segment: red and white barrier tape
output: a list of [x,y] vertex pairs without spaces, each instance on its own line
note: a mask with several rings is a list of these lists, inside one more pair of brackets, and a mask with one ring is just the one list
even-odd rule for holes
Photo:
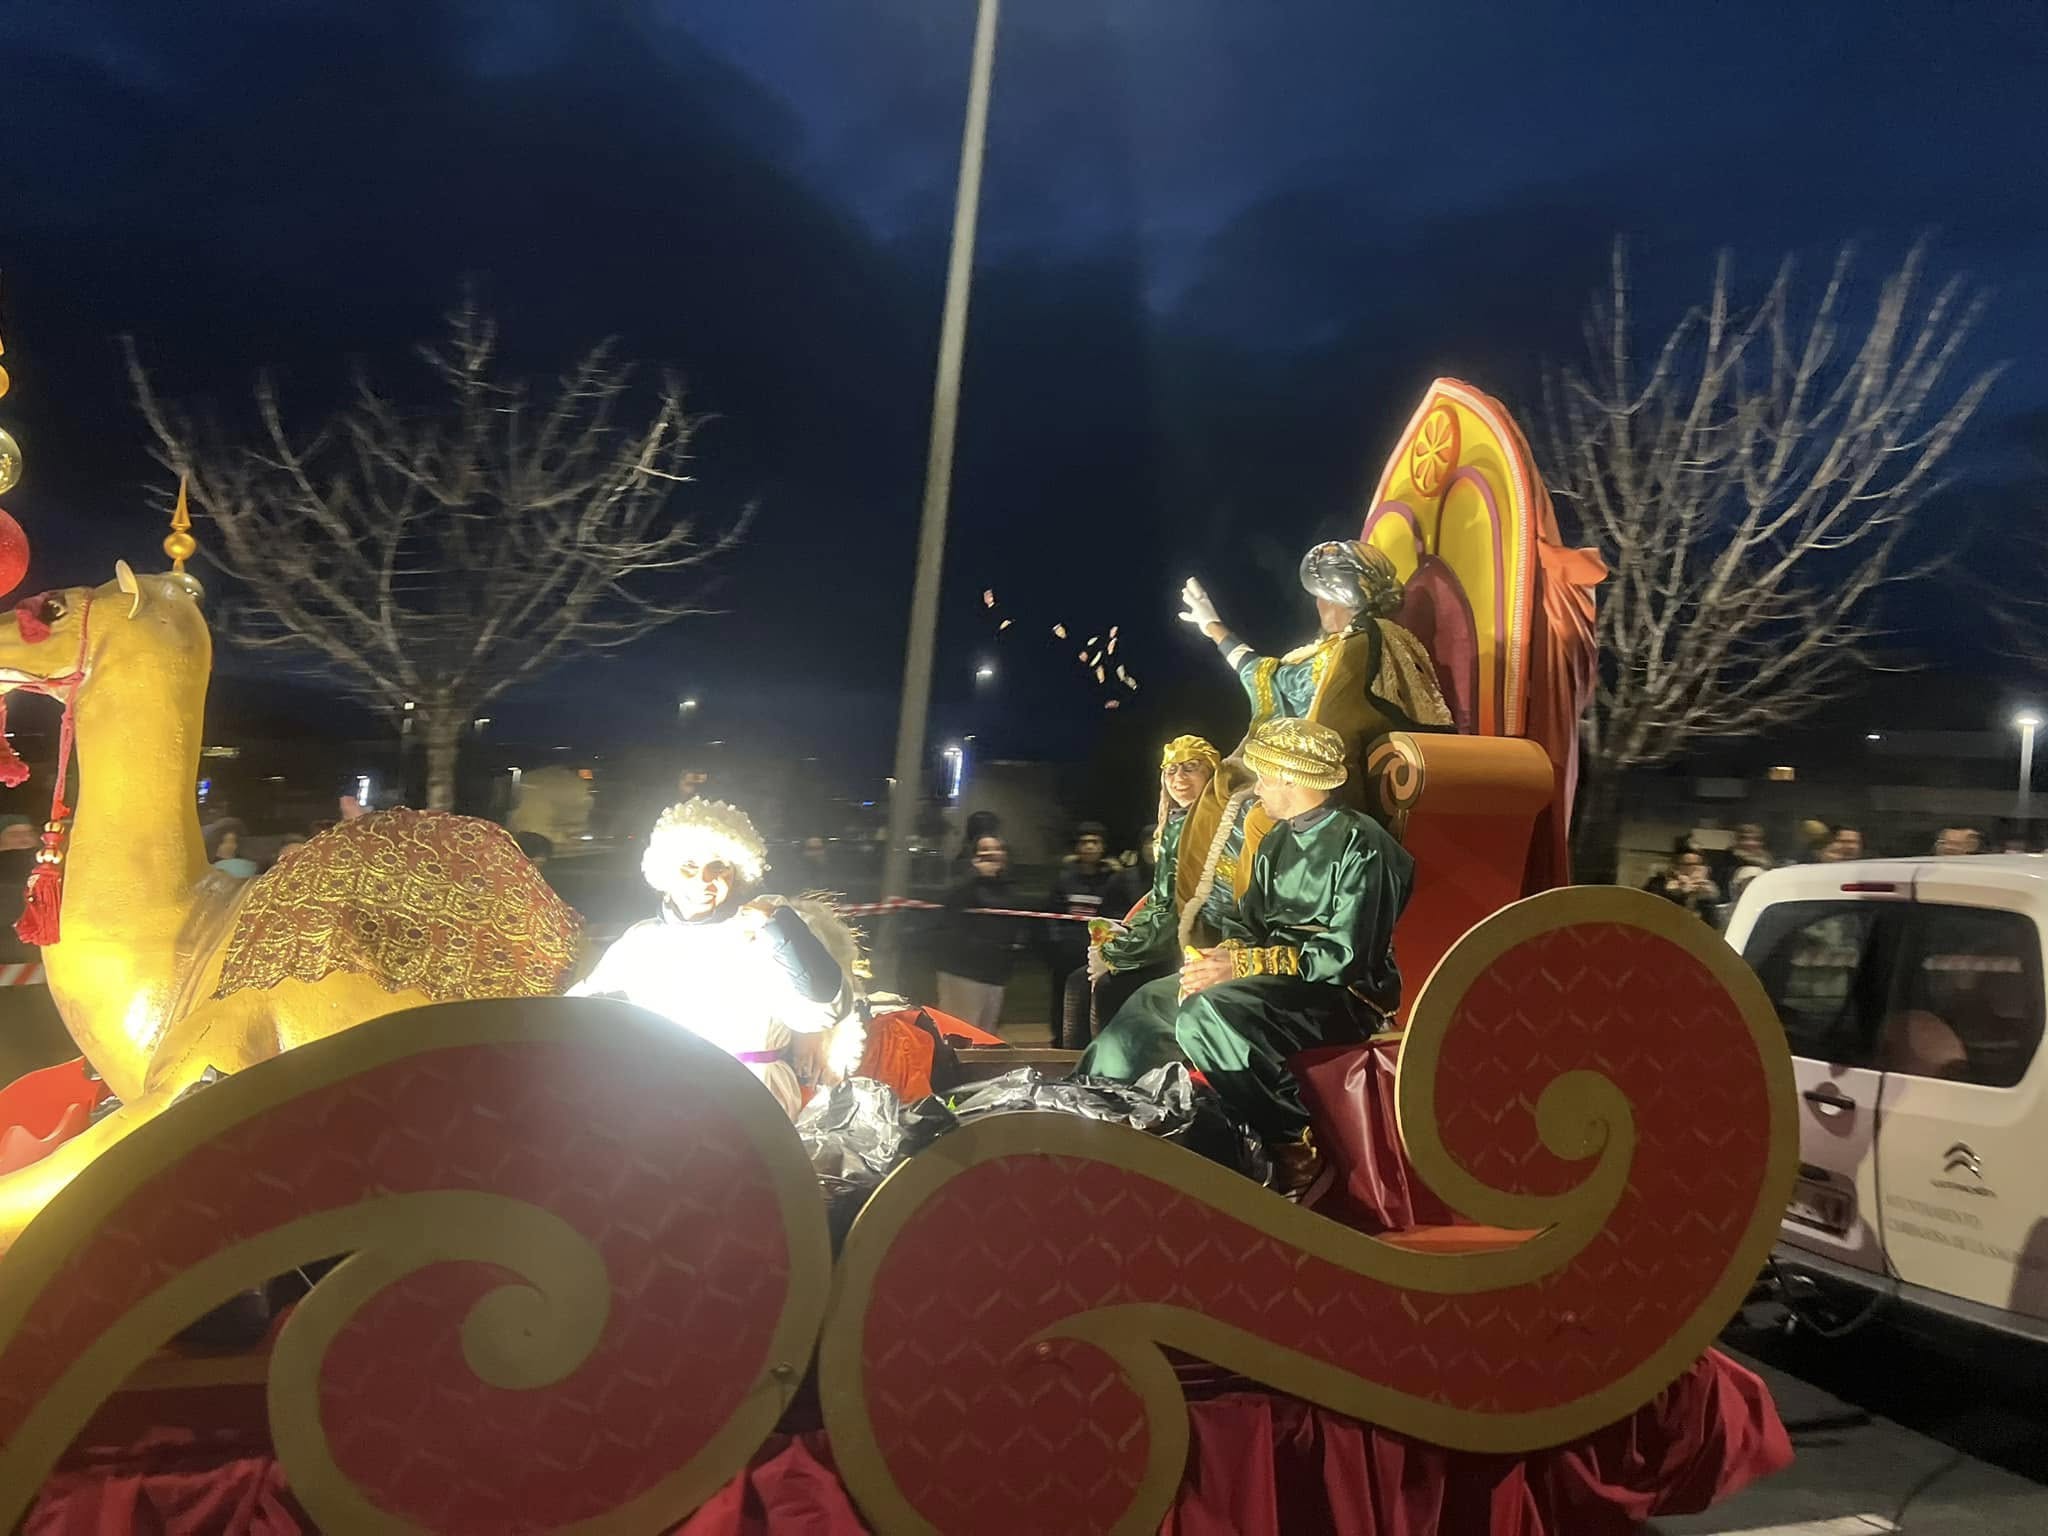
[[[909,910],[926,911],[944,911],[943,904],[911,898],[891,898],[886,900],[868,903],[833,904],[832,910],[841,917],[862,917]],[[1075,914],[1015,909],[975,909],[962,909],[966,914],[1085,923],[1092,922],[1108,914]],[[623,931],[605,927],[593,927],[585,930],[586,942],[609,943]]]
[[[883,901],[859,904],[835,904],[833,910],[841,916],[866,916],[902,910],[943,910],[942,904],[907,898],[893,898]],[[1057,913],[1033,910],[975,908],[962,910],[968,914],[1061,921],[1088,922],[1103,914]]]
[[0,964],[0,986],[44,985],[45,981],[44,967],[39,963]]

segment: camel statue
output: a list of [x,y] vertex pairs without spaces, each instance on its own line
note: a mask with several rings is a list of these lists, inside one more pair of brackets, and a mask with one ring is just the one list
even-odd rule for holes
[[181,571],[139,576],[120,564],[115,582],[29,598],[0,619],[0,694],[22,687],[69,696],[79,775],[75,818],[63,859],[58,938],[42,951],[54,1003],[81,1051],[120,1106],[38,1161],[0,1178],[0,1251],[87,1163],[212,1073],[229,1073],[384,1014],[452,998],[538,995],[559,991],[575,958],[577,921],[499,827],[466,818],[397,810],[342,825],[294,851],[264,880],[239,883],[208,869],[194,800],[212,649],[198,582]]

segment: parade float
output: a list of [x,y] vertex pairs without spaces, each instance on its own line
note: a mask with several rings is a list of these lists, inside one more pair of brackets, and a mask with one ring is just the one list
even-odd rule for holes
[[[566,997],[576,924],[500,831],[462,818],[387,812],[329,832],[243,890],[207,877],[192,800],[211,647],[181,528],[171,570],[27,600],[0,629],[0,685],[56,695],[78,755],[76,815],[58,790],[27,918],[84,1064],[0,1095],[15,1164],[0,1181],[0,1522],[34,1533],[139,1529],[197,1532],[1342,1532],[1360,1536],[1593,1536],[1713,1502],[1791,1455],[1762,1383],[1710,1348],[1764,1262],[1795,1170],[1792,1080],[1782,1033],[1756,981],[1706,927],[1642,892],[1557,885],[1595,568],[1562,546],[1520,436],[1496,401],[1439,380],[1397,448],[1362,532],[1399,560],[1460,730],[1383,742],[1370,767],[1381,812],[1418,855],[1419,886],[1397,938],[1411,984],[1404,1032],[1300,1066],[1307,1094],[1345,1176],[1352,1222],[1290,1204],[1223,1166],[1124,1126],[1051,1113],[991,1115],[935,1139],[887,1177],[836,1246],[804,1143],[742,1063],[661,1019],[613,1001]],[[318,1277],[257,1346],[209,1356],[173,1342],[226,1299],[301,1269]]]

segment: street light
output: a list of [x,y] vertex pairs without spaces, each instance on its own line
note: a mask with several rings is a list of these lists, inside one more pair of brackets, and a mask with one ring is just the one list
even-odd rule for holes
[[2014,716],[2013,725],[2021,731],[2021,749],[2017,801],[2017,817],[2023,828],[2030,818],[2031,783],[2035,736],[2043,722],[2042,715],[2030,709],[2021,711]]
[[976,668],[975,677],[978,684],[988,684],[996,678],[996,669],[993,664],[984,662]]
[[891,796],[882,887],[883,897],[909,895],[910,845],[919,807],[960,388],[960,384],[999,5],[999,0],[979,0],[935,381],[922,514],[895,755],[896,790]]
[[678,707],[680,715],[688,715],[694,712],[698,707],[698,700],[693,697],[681,699]]

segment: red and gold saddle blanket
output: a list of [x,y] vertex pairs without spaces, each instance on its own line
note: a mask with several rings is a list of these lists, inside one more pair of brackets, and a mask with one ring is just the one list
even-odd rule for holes
[[313,983],[338,970],[369,974],[390,991],[416,989],[435,1001],[546,995],[561,991],[577,956],[581,919],[554,892],[504,829],[491,822],[445,813],[395,809],[344,822],[286,853],[270,871],[254,880],[234,919],[216,997],[294,979]]

